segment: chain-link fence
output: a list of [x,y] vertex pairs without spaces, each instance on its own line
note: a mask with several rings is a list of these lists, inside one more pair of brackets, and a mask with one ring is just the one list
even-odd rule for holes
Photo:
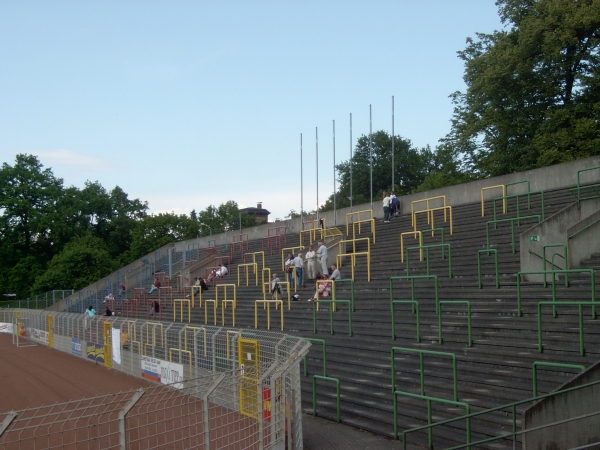
[[124,372],[161,383],[154,387],[19,411],[0,415],[0,449],[42,448],[47,449],[173,448],[232,449],[302,449],[302,433],[299,364],[311,345],[303,339],[279,333],[206,326],[197,326],[106,317],[91,318],[80,314],[10,309],[0,311],[0,325],[21,337],[94,361]]

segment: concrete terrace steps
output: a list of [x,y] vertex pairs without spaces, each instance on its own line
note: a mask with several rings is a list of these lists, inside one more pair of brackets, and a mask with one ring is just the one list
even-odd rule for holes
[[[544,353],[537,352],[537,301],[550,299],[551,290],[535,283],[523,283],[523,317],[517,317],[516,274],[519,270],[519,253],[512,254],[510,226],[500,225],[492,233],[491,245],[499,252],[500,289],[495,288],[493,257],[483,257],[483,290],[477,287],[477,251],[485,247],[485,222],[492,219],[488,208],[482,219],[479,203],[454,208],[454,234],[445,233],[445,241],[452,244],[454,276],[451,280],[447,275],[447,263],[432,251],[431,272],[439,275],[439,299],[469,299],[473,305],[473,347],[467,347],[466,310],[464,306],[443,306],[443,345],[438,344],[438,325],[432,284],[417,282],[417,297],[421,303],[421,343],[416,342],[415,317],[406,305],[396,308],[396,341],[391,339],[391,320],[389,300],[389,276],[404,276],[406,264],[400,262],[399,232],[412,230],[409,214],[392,220],[389,224],[377,223],[377,243],[372,245],[372,282],[367,284],[365,262],[359,258],[355,271],[355,312],[353,316],[353,338],[347,335],[347,305],[340,305],[340,311],[334,314],[335,335],[329,333],[329,307],[318,313],[318,333],[313,335],[312,304],[305,301],[315,288],[299,289],[302,301],[293,303],[290,312],[285,301],[285,331],[309,338],[326,339],[328,375],[341,379],[342,421],[389,436],[393,433],[390,349],[395,346],[455,353],[458,359],[459,399],[474,404],[474,409],[492,407],[531,396],[531,366],[534,361],[565,362],[589,365],[600,357],[597,350],[600,337],[595,331],[598,323],[590,319],[587,309],[585,320],[587,357],[579,357],[576,308],[559,308],[559,318],[552,319],[549,307],[544,313]],[[446,359],[426,357],[426,393],[448,398],[452,395],[451,369]],[[261,287],[239,286],[236,325],[254,330],[254,300],[263,298]],[[413,392],[419,392],[418,359],[401,354],[396,357],[397,387]],[[399,421],[399,430],[424,424],[426,420],[425,402],[403,398]],[[335,418],[335,391],[332,383],[318,383],[318,415]],[[555,369],[539,371],[539,384],[541,392],[548,392],[572,376],[573,371]],[[487,436],[498,432],[510,422],[506,415],[499,414],[473,425],[473,436]],[[436,431],[435,443],[443,445],[464,442],[464,422]],[[572,276],[570,287],[557,286],[558,298],[577,299],[590,290],[583,277]],[[559,191],[546,195],[546,217],[572,202],[571,194]],[[322,374],[322,348],[315,343],[308,356],[308,374]],[[302,378],[304,408],[312,412],[312,376]],[[267,254],[265,263],[283,279],[280,254]],[[410,298],[409,283],[393,287],[395,298]],[[436,406],[435,421],[442,416],[460,414],[456,409]],[[411,274],[424,274],[426,263],[411,260]],[[192,322],[204,324],[204,312],[195,307]],[[259,309],[259,329],[266,329],[266,312]],[[272,329],[279,329],[279,312],[272,309]],[[237,270],[235,266],[224,282],[237,284]],[[284,247],[298,246],[298,234],[292,234]],[[411,439],[411,443],[427,443],[423,434]],[[253,241],[248,251],[260,251],[260,241]],[[438,235],[425,237],[425,244],[439,241]],[[532,225],[525,224],[515,227],[517,235]],[[341,270],[345,278],[351,274],[347,262]],[[344,286],[339,292],[339,298],[350,298]],[[436,226],[442,225],[448,230],[439,213],[436,217]],[[540,209],[538,203],[532,199],[532,210]],[[369,226],[364,226],[362,236],[368,236]],[[163,312],[166,319],[171,320],[167,307]],[[227,324],[231,324],[230,311],[227,311]],[[419,230],[427,225],[419,222]]]

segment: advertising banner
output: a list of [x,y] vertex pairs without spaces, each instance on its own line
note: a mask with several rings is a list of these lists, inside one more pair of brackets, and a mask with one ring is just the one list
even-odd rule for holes
[[171,384],[178,389],[182,389],[184,385],[180,382],[183,380],[184,372],[183,365],[147,356],[142,356],[141,365],[142,373],[142,377],[164,384]]
[[121,364],[121,356],[120,352],[121,348],[121,330],[116,328],[112,328],[112,358],[115,363]]
[[9,323],[0,323],[0,333],[8,333],[12,334],[13,332],[13,324]]
[[81,357],[82,355],[82,345],[81,340],[74,338],[72,338],[72,343],[71,352],[73,355]]
[[32,338],[37,341],[42,343],[48,345],[48,333],[49,332],[40,330],[33,328],[32,331]]
[[87,357],[88,359],[96,361],[97,363],[104,364],[104,345],[95,343],[87,342]]

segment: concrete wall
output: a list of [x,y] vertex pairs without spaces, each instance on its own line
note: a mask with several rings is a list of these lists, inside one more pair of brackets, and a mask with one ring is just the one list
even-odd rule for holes
[[[572,204],[542,222],[523,232],[520,236],[521,271],[543,271],[543,260],[538,255],[543,256],[543,246],[551,244],[562,244],[567,245],[569,263],[568,268],[575,268],[585,259],[589,258],[594,252],[600,251],[600,240],[597,227],[592,227],[579,234],[573,239],[567,238],[576,232],[597,220],[600,209],[600,199],[584,201],[579,209],[576,201]],[[564,255],[564,250],[559,247],[552,247],[546,249],[546,261],[552,261],[552,255],[556,253]],[[543,281],[543,275],[528,275],[523,278],[528,281]],[[555,264],[561,268],[567,267],[563,258],[556,256],[554,260]],[[538,241],[531,241],[532,236],[540,237]],[[546,270],[552,269],[551,264],[546,263]],[[546,275],[547,281],[551,281],[551,277]]]
[[[525,410],[523,414],[523,430],[537,427],[545,424],[549,424],[569,418],[600,411],[600,383],[593,386],[558,395],[542,400]],[[600,414],[586,419],[582,419],[523,434],[523,450],[540,450],[573,448],[600,441]],[[600,379],[600,363],[597,363],[558,389],[562,390],[592,382]]]

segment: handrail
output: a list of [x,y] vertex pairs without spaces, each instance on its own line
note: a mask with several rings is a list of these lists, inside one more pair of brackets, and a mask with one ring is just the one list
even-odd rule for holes
[[[322,344],[323,352],[323,376],[327,376],[327,369],[326,346],[326,342],[324,339],[310,338],[303,337],[302,339],[309,341],[309,342],[320,343]],[[308,351],[304,356],[304,375],[306,378],[307,374],[307,361]]]
[[[533,191],[529,192],[509,195],[505,195],[501,197],[498,197],[493,200],[493,205],[494,220],[496,220],[496,201],[501,199],[505,201],[510,198],[516,198],[517,202],[517,219],[521,218],[520,217],[520,205],[519,198],[524,196],[528,197],[529,210],[530,208],[530,196],[536,194],[541,194],[541,221],[545,221],[545,208],[544,191]],[[506,214],[507,210],[504,211]]]
[[416,231],[417,225],[416,217],[418,213],[428,212],[428,223],[431,223],[432,228],[436,227],[434,226],[434,212],[440,210],[444,210],[444,222],[447,222],[446,215],[446,210],[448,210],[450,218],[450,234],[453,234],[453,223],[452,206],[441,206],[443,207],[429,208],[425,210],[416,211],[414,214],[415,223],[414,221],[413,229]]
[[[428,230],[420,230],[424,233],[430,232],[431,230],[432,235],[431,233],[432,238],[435,234],[435,231],[440,231],[441,233],[441,244],[444,244],[444,229],[443,227],[440,227],[436,228],[432,228]],[[442,257],[444,257],[443,248],[442,250]],[[423,243],[420,244],[423,245]]]
[[421,395],[425,395],[425,382],[424,361],[423,356],[426,355],[448,357],[452,359],[453,380],[454,394],[453,398],[455,402],[458,400],[457,369],[457,361],[455,353],[433,351],[401,347],[392,347],[391,352],[392,382],[392,392],[396,391],[395,380],[395,352],[397,351],[413,353],[419,353],[420,374],[421,390]]
[[600,384],[600,380],[595,381],[557,391],[531,398],[526,399],[477,412],[472,413],[458,417],[441,421],[434,424],[422,426],[406,430],[406,433],[432,428],[449,424],[457,421],[474,418],[481,415],[503,410],[507,408],[511,408],[512,416],[512,432],[503,435],[485,439],[468,444],[464,444],[452,447],[446,450],[456,450],[477,445],[511,437],[513,438],[513,448],[515,448],[516,438],[517,434],[520,434],[528,430],[517,432],[516,416],[517,412],[516,407],[522,404],[538,401],[541,399],[548,398],[561,394],[593,386]]
[[[524,183],[527,183],[527,193],[531,192],[530,181],[528,180],[521,180],[523,181],[519,181],[506,184],[506,193],[503,195],[508,195],[508,188],[509,186],[513,186]],[[531,204],[530,197],[528,197],[528,209],[532,208],[531,207]],[[506,213],[507,212],[505,208],[504,213]]]
[[[506,186],[502,184],[503,185],[497,185],[493,186],[485,187],[481,189],[481,201],[482,217],[486,216],[485,215],[484,198],[484,191],[487,190],[501,188],[503,196],[506,196]],[[506,213],[506,200],[504,200],[503,207],[503,212]]]
[[[432,418],[431,403],[434,402],[456,406],[465,407],[466,415],[470,414],[470,405],[464,402],[454,401],[433,397],[401,391],[394,391],[394,435],[395,439],[398,439],[397,410],[397,395],[401,395],[418,399],[427,400],[428,410],[428,425],[431,425]],[[470,418],[466,418],[466,435],[467,445],[469,445],[471,440],[471,431]],[[420,430],[422,427],[403,431],[403,449],[406,450],[406,438],[407,434]],[[429,448],[433,448],[433,432],[432,428],[428,428],[428,440]]]
[[352,223],[353,239],[356,239],[356,226],[358,223],[358,234],[361,234],[361,229],[362,223],[369,222],[371,225],[371,230],[373,239],[373,243],[376,243],[376,230],[375,219],[370,218],[372,219],[366,219],[355,222]]
[[[542,256],[531,250],[529,250],[529,254],[531,254],[541,259],[545,259]],[[546,260],[546,262],[550,263],[554,268],[561,269],[560,267],[553,263],[553,261],[550,261]]]
[[271,324],[270,306],[272,302],[276,305],[276,309],[281,305],[280,317],[281,315],[281,331],[285,330],[284,329],[284,309],[282,300],[255,300],[255,328],[258,329],[258,303],[262,303],[262,304],[267,306],[268,330],[270,330]]
[[534,218],[538,218],[538,223],[541,222],[541,215],[531,215],[529,216],[524,216],[519,218],[499,219],[486,222],[486,230],[487,248],[490,249],[490,244],[489,225],[494,224],[496,229],[498,223],[511,222],[511,231],[512,253],[515,254],[516,252],[515,245],[514,222],[519,220],[519,226],[521,220],[524,220]]
[[536,397],[538,396],[537,383],[537,366],[561,368],[578,369],[583,372],[585,370],[585,366],[581,365],[571,364],[555,363],[549,362],[535,361],[532,368],[533,384],[533,396]]
[[[600,195],[592,196],[594,197],[581,198],[581,184],[580,177],[581,173],[592,170],[595,170],[600,169],[600,166],[596,166],[590,168],[582,169],[577,172],[577,193],[578,205],[580,208],[580,204],[582,200],[588,200],[586,199],[596,198]],[[585,188],[589,188],[591,186],[585,186]],[[599,186],[597,185],[591,185],[594,186]]]
[[255,278],[255,285],[258,286],[258,264],[256,263],[246,263],[242,264],[238,264],[238,286],[240,286],[240,269],[243,267],[246,275],[246,286],[249,286],[249,270],[248,270],[251,266],[254,270]]
[[392,324],[392,339],[394,340],[396,339],[395,326],[395,309],[394,304],[412,304],[412,312],[414,315],[416,310],[416,323],[417,343],[420,343],[421,339],[420,330],[420,312],[419,305],[418,301],[414,300],[391,300],[390,303],[391,308]]
[[350,337],[353,335],[352,326],[352,306],[350,300],[327,300],[315,299],[313,302],[313,331],[315,335],[317,333],[316,310],[316,306],[320,303],[331,303],[332,305],[330,308],[330,332],[333,336],[334,332],[333,313],[334,307],[336,303],[347,303],[349,307],[348,311],[349,329],[348,334]]
[[[354,280],[354,267],[356,264],[356,256],[366,256],[367,258],[368,281],[371,282],[371,265],[370,238],[355,238],[357,239],[346,240],[342,240],[338,242],[339,248],[339,253],[336,257],[336,263],[338,267],[342,267],[342,261],[343,257],[351,256],[351,264],[352,280]],[[363,240],[367,242],[367,252],[356,252],[356,243]],[[353,244],[353,253],[343,253],[342,245],[350,242]]]
[[429,252],[429,248],[434,248],[441,247],[443,250],[446,246],[448,249],[448,264],[449,278],[452,278],[452,261],[451,244],[432,244],[430,245],[424,246],[410,247],[406,249],[406,271],[407,275],[410,275],[410,262],[409,258],[410,250],[414,250],[416,249],[421,250],[426,249],[425,255],[426,263],[427,275],[430,275]]
[[499,276],[498,257],[498,253],[496,249],[488,249],[484,250],[478,250],[478,286],[480,290],[482,288],[481,271],[481,255],[485,253],[489,254],[493,253],[495,257],[495,268],[496,284],[496,288],[499,289]]
[[180,308],[180,321],[183,322],[184,312],[184,304],[187,303],[188,315],[188,322],[191,322],[191,309],[190,300],[188,299],[174,299],[173,302],[173,309],[174,317],[173,321],[175,322],[176,321],[177,313],[177,305],[179,302]]
[[337,279],[339,280],[334,280],[332,296],[333,301],[334,300],[342,300],[337,298],[337,284],[342,283],[350,283],[351,287],[351,299],[350,297],[352,311],[355,312],[354,295],[354,280],[352,279]]
[[582,232],[586,230],[594,225],[599,222],[600,222],[600,219],[597,219],[597,220],[587,225],[587,226],[576,232],[572,235],[567,237],[569,238],[567,239],[571,239],[573,238]]
[[297,249],[299,251],[303,250],[304,247],[300,246],[295,246],[297,247],[293,247],[285,248],[281,249],[282,261],[282,271],[285,271],[285,253],[291,253],[294,257],[296,254]]
[[[416,227],[416,212],[421,212],[426,211],[430,209],[430,202],[438,199],[443,198],[443,207],[447,206],[446,203],[446,196],[442,194],[441,196],[437,196],[419,200],[411,201],[411,215],[412,223],[413,227]],[[426,202],[426,209],[417,211],[414,210],[415,204],[422,202]],[[444,221],[446,221],[446,214],[444,210]],[[429,213],[428,216],[428,223],[430,223],[429,218]]]
[[[591,302],[595,304],[592,309],[592,318],[596,319],[596,309],[595,302],[596,304],[595,285],[595,271],[592,269],[570,269],[566,270],[558,270],[536,271],[523,271],[517,273],[517,290],[518,312],[518,316],[522,317],[521,302],[521,275],[544,275],[545,279],[547,274],[552,274],[552,301],[556,303],[556,280],[554,275],[560,273],[590,273],[591,279]],[[556,308],[553,308],[553,316],[556,317]]]
[[313,375],[313,413],[315,417],[317,416],[316,407],[316,394],[317,396],[316,387],[316,383],[317,379],[325,380],[328,381],[332,381],[336,383],[336,387],[337,399],[336,403],[337,415],[337,422],[340,423],[340,383],[339,379],[325,376]]
[[[371,209],[369,210],[365,210],[348,213],[346,215],[346,235],[349,235],[349,226],[350,222],[349,220],[351,216],[357,215],[357,218],[359,222],[361,219],[361,214],[368,213],[369,215],[368,219],[373,219],[373,210]],[[359,228],[359,232],[360,234],[360,230]]]
[[439,302],[440,308],[440,314],[438,315],[439,327],[439,344],[443,344],[442,331],[442,304],[467,304],[467,313],[468,321],[467,320],[468,327],[468,346],[472,348],[472,324],[471,303],[470,301],[462,300],[444,300]]
[[418,276],[404,276],[390,277],[390,302],[395,301],[393,297],[393,280],[411,280],[411,293],[412,297],[411,300],[415,301],[415,286],[414,281],[417,279],[434,279],[435,283],[434,282],[435,295],[436,313],[440,314],[439,313],[439,306],[438,283],[438,275],[422,275]]
[[[237,309],[237,286],[234,284],[222,284],[216,286],[215,291],[215,298],[218,303],[219,299],[219,290],[222,290],[223,297],[222,301],[233,301],[233,307]],[[233,288],[233,298],[228,298],[227,294],[228,292],[228,288]]]
[[[409,232],[404,232],[400,234],[401,254],[401,262],[404,262],[404,245],[403,241],[405,235],[412,235],[415,239],[417,234],[419,237],[419,246],[423,246],[423,236],[422,231],[411,231]],[[420,261],[423,261],[423,252],[421,249],[420,256]]]
[[204,302],[205,322],[205,324],[208,324],[208,304],[211,303],[213,304],[214,321],[214,325],[217,326],[217,319],[218,315],[217,313],[218,305],[218,301],[215,299],[205,299]]
[[569,306],[578,305],[579,321],[580,345],[580,355],[585,356],[584,340],[583,317],[583,306],[592,306],[594,309],[597,303],[593,302],[588,302],[566,301],[556,302],[542,301],[538,303],[538,349],[541,354],[543,352],[542,335],[542,316],[541,312],[542,306],[548,305],[552,305],[555,311],[556,306]]
[[[557,255],[562,256],[565,261],[565,265],[564,269],[568,269],[568,250],[566,244],[547,244],[543,246],[543,270],[546,271],[546,248],[551,247],[562,247],[564,251],[564,256],[559,254]],[[565,286],[568,286],[568,274],[565,274]],[[554,257],[557,253],[552,254],[552,264],[554,267]],[[547,287],[546,281],[546,277],[544,277],[544,287]]]

